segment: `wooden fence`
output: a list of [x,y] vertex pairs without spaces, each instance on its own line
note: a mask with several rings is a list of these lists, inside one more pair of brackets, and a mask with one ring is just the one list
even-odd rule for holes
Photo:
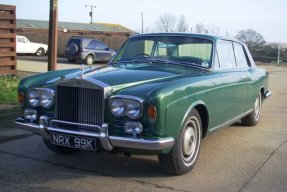
[[0,75],[9,75],[16,74],[16,66],[17,62],[16,57],[16,7],[14,6],[4,5],[0,5]]

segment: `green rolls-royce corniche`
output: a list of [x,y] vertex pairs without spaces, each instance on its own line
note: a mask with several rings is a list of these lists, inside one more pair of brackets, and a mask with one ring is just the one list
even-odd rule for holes
[[70,153],[79,150],[104,151],[157,155],[162,169],[172,175],[179,175],[187,172],[193,168],[198,158],[202,139],[207,135],[218,128],[225,127],[239,121],[248,126],[256,125],[260,117],[262,102],[272,94],[268,89],[268,74],[265,70],[257,68],[246,46],[234,39],[209,35],[181,33],[158,33],[131,36],[113,57],[106,67],[95,68],[82,66],[82,68],[43,73],[23,79],[19,85],[19,101],[24,115],[16,120],[17,127],[41,135],[47,147],[56,153]]

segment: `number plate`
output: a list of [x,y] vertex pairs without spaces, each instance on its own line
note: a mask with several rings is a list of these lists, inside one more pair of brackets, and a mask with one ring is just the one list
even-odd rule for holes
[[50,135],[50,140],[51,144],[52,144],[69,147],[74,148],[96,151],[97,150],[96,145],[96,139],[71,135],[55,133],[51,132]]

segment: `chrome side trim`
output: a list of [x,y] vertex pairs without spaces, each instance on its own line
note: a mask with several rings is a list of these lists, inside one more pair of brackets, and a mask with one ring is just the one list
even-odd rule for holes
[[147,150],[160,150],[172,147],[174,144],[174,139],[171,137],[162,138],[156,139],[146,139],[138,138],[124,137],[110,136],[110,141],[113,146],[121,147],[125,148],[129,148]]
[[266,99],[270,97],[272,94],[272,92],[268,90],[264,93],[264,98]]

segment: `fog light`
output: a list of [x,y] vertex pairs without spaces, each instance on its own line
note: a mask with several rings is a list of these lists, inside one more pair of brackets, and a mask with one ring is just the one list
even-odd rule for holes
[[140,134],[142,132],[143,128],[142,124],[138,122],[125,122],[124,128],[126,133],[135,134]]
[[36,120],[37,119],[37,115],[36,110],[31,109],[27,109],[25,110],[24,111],[24,118],[28,120]]

